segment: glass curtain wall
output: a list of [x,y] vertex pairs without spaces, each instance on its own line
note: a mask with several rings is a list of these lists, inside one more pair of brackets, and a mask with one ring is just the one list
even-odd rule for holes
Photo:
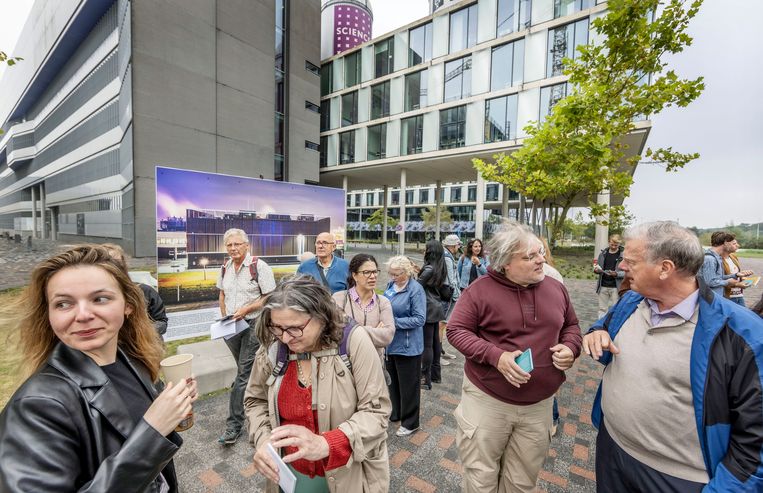
[[431,22],[409,31],[409,40],[408,63],[409,67],[431,60],[432,56],[432,24]]
[[423,70],[418,72],[412,73],[405,76],[404,111],[410,111],[422,108],[427,106],[427,98],[428,70]]
[[510,33],[516,32],[530,27],[531,0],[498,0],[497,7],[497,38]]
[[543,122],[547,116],[558,102],[569,94],[572,86],[568,83],[560,83],[554,85],[543,87],[540,92],[540,106],[539,121]]
[[333,90],[333,62],[329,62],[321,66],[320,72],[321,80],[321,95],[324,96],[330,94]]
[[355,162],[355,130],[344,132],[339,134],[339,164],[347,164]]
[[547,77],[559,76],[563,74],[563,58],[575,59],[578,56],[577,47],[588,43],[589,21],[587,17],[582,20],[553,29],[549,29],[548,36]]
[[594,5],[594,0],[554,0],[554,18],[557,18],[572,14],[590,8]]
[[524,56],[524,40],[520,39],[512,43],[509,43],[493,48],[491,56],[491,91],[496,91],[521,84],[523,80]]
[[474,4],[469,7],[460,10],[450,15],[450,31],[449,53],[454,53],[472,47],[476,44],[477,36],[477,23],[478,15],[477,4]]
[[285,140],[286,99],[285,95],[286,79],[285,51],[286,37],[286,10],[288,0],[275,0],[275,124],[274,147],[274,180],[283,181],[285,177],[286,145]]
[[387,123],[383,123],[383,124],[368,126],[367,153],[367,160],[385,159],[386,155]]
[[444,102],[452,101],[465,98],[471,96],[471,72],[472,62],[471,55],[460,59],[450,61],[445,64]]
[[388,116],[390,112],[390,80],[371,87],[371,120]]
[[349,126],[357,123],[358,115],[358,90],[341,95],[341,126]]
[[360,83],[361,77],[360,51],[355,52],[347,55],[344,58],[345,88],[351,87]]
[[375,77],[381,77],[393,72],[394,48],[394,38],[389,38],[374,45],[375,73]]
[[439,147],[441,150],[461,147],[465,146],[466,105],[456,107],[447,109],[440,111],[440,138]]
[[418,115],[413,117],[407,118],[401,120],[401,155],[408,155],[420,153],[422,152],[423,137],[423,115]]
[[485,143],[495,142],[515,139],[517,130],[517,106],[518,96],[515,94],[492,99],[486,101],[485,116]]

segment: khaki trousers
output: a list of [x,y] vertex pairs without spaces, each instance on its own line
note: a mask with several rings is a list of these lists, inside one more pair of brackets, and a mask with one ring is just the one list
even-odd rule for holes
[[551,439],[552,413],[553,396],[530,406],[511,405],[497,400],[481,391],[464,376],[461,401],[454,413],[457,423],[456,440],[463,469],[463,492],[468,493],[532,493],[536,485],[537,477],[547,455]]
[[601,318],[608,312],[609,308],[616,304],[619,298],[618,293],[616,287],[604,287],[602,286],[598,294],[598,317]]

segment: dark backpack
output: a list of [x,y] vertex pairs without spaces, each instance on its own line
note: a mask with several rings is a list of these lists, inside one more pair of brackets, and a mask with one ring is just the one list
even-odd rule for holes
[[[252,261],[249,266],[249,269],[252,282],[258,282],[258,271],[257,267],[258,257],[252,256]],[[227,265],[232,261],[225,261],[221,268],[221,273],[220,275],[221,283],[226,271]]]

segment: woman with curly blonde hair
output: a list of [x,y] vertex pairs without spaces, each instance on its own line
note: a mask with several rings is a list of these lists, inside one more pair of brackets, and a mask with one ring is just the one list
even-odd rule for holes
[[157,379],[163,348],[146,311],[143,294],[106,248],[95,245],[80,245],[42,262],[33,270],[31,282],[20,299],[20,342],[27,378],[0,415],[0,491],[178,491],[172,458],[183,441],[173,430],[189,413],[197,394],[195,379],[170,385],[158,396],[153,384]]

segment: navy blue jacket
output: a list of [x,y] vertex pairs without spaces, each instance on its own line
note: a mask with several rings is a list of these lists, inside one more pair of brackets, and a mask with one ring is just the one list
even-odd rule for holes
[[415,280],[411,278],[405,288],[399,292],[395,292],[392,281],[388,284],[384,294],[391,302],[395,324],[395,334],[393,339],[385,352],[390,355],[415,356],[423,354],[423,329],[426,319],[426,297],[423,287]]
[[[692,343],[690,362],[690,374],[696,423],[703,456],[710,481],[703,492],[759,492],[763,489],[763,320],[753,312],[714,294],[704,283],[700,281],[699,316]],[[590,330],[607,330],[612,340],[644,298],[631,290],[601,319],[594,324]],[[600,384],[592,410],[592,422],[598,429],[602,417]],[[606,351],[600,360],[606,366],[612,359],[612,354]],[[667,409],[654,412],[671,412]]]
[[[328,271],[325,275],[328,282],[328,288],[332,294],[347,289],[347,281],[349,274],[349,265],[347,261],[338,257],[334,256]],[[304,274],[309,275],[316,279],[319,283],[324,284],[321,274],[322,266],[320,266],[318,257],[304,261],[300,264],[297,270],[297,274]]]

